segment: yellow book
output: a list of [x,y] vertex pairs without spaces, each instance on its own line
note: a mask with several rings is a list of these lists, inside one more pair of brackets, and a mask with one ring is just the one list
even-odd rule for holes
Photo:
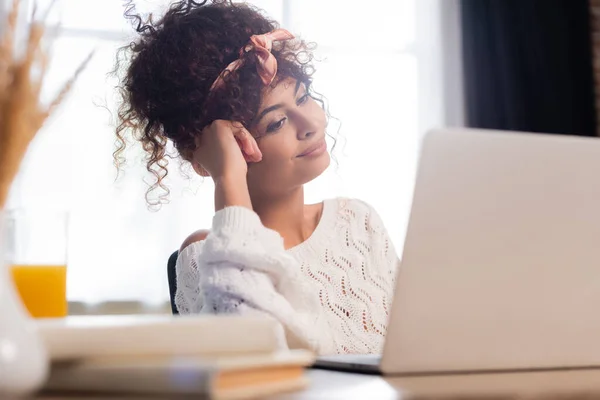
[[46,392],[60,392],[75,391],[79,393],[103,393],[149,395],[201,395],[212,399],[229,400],[260,398],[273,394],[301,389],[308,385],[303,369],[312,364],[314,358],[312,353],[301,350],[295,350],[260,354],[233,355],[217,357],[110,357],[58,362],[52,365],[50,376],[45,387]]

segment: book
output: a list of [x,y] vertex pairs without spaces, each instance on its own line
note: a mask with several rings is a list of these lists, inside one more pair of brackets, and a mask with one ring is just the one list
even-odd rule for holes
[[105,357],[168,356],[219,355],[255,353],[271,353],[281,347],[282,329],[278,322],[268,317],[224,316],[209,315],[189,316],[172,316],[168,315],[144,316],[72,316],[62,319],[42,319],[35,321],[52,362],[75,360],[84,358]]
[[303,350],[282,350],[283,329],[277,321],[269,317],[221,316],[209,315],[186,316],[75,316],[62,319],[40,319],[35,322],[47,348],[51,362],[50,374],[43,390],[48,392],[111,393],[134,395],[201,395],[209,398],[232,400],[261,397],[302,388],[308,384],[303,371],[314,362],[314,354]]
[[198,356],[176,357],[99,357],[74,361],[60,361],[53,363],[48,381],[45,387],[46,392],[58,392],[75,391],[79,393],[114,393],[132,395],[199,395],[218,400],[236,400],[262,397],[278,393],[302,389],[308,384],[303,369],[314,362],[314,355],[310,352],[302,350],[287,350],[261,354],[254,354],[207,357]]

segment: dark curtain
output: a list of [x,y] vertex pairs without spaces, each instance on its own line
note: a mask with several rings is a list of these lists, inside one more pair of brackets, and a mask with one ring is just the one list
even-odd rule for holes
[[464,78],[467,125],[472,127],[592,136],[596,136],[593,73],[589,6],[587,1],[579,0],[461,0]]

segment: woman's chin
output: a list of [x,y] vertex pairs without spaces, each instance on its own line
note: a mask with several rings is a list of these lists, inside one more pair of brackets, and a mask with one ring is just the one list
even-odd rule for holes
[[255,168],[250,167],[248,174],[248,185],[251,197],[263,197],[277,196],[299,187],[316,179],[326,171],[332,161],[329,152],[325,152],[317,157],[313,157],[305,160],[292,166],[292,169],[288,170],[284,167],[270,166],[266,169],[262,168],[259,162]]
[[331,158],[329,152],[325,152],[318,157],[312,159],[303,166],[303,173],[305,176],[305,184],[317,178],[325,172],[329,166],[331,162]]

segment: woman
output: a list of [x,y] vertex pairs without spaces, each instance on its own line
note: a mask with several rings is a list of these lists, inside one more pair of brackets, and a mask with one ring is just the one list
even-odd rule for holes
[[327,122],[326,114],[311,92],[312,53],[308,45],[263,16],[260,11],[250,6],[223,1],[205,2],[181,1],[173,4],[158,23],[144,23],[137,16],[139,37],[128,49],[131,58],[121,87],[123,99],[120,111],[121,122],[117,132],[121,145],[116,155],[118,162],[125,147],[126,134],[130,127],[149,155],[147,168],[158,178],[151,190],[164,188],[161,181],[166,174],[166,144],[171,140],[181,157],[192,164],[198,174],[211,177],[215,184],[215,212],[212,227],[192,233],[182,244],[177,264],[177,285],[176,304],[180,313],[223,313],[271,315],[281,323],[282,346],[311,348],[320,354],[349,353],[379,353],[382,347],[393,291],[397,257],[381,219],[370,206],[358,200],[335,199],[312,205],[304,205],[303,185],[322,174],[331,162],[325,141]]

